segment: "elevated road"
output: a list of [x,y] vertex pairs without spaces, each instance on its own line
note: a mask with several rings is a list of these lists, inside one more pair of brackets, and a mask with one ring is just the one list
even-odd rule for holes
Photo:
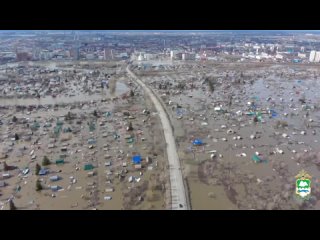
[[187,203],[186,192],[183,180],[183,177],[181,169],[179,157],[177,151],[175,140],[171,126],[170,121],[167,116],[165,110],[158,99],[148,86],[137,77],[130,69],[130,65],[128,65],[126,69],[128,73],[133,79],[135,81],[143,88],[145,92],[150,98],[155,106],[155,107],[159,114],[164,133],[166,144],[167,156],[169,164],[170,183],[171,191],[171,210],[188,210],[189,208]]

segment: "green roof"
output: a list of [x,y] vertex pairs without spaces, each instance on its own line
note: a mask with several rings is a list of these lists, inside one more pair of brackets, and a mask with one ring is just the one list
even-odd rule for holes
[[64,159],[59,159],[55,161],[57,165],[58,164],[64,164],[64,162],[65,164]]
[[252,160],[256,162],[256,163],[261,162],[261,160],[255,153],[252,157]]
[[88,171],[86,170],[92,170],[94,168],[92,164],[85,164],[84,166],[84,170]]

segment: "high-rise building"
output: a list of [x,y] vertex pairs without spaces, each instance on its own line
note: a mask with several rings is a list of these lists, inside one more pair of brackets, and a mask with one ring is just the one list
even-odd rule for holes
[[171,60],[175,59],[178,52],[175,50],[171,50],[170,52],[170,56]]
[[309,60],[310,62],[314,62],[316,53],[316,51],[312,50],[310,53]]
[[318,62],[316,63],[320,62],[320,51],[316,51],[315,55],[314,62]]
[[174,52],[172,51],[170,51],[170,56],[171,60],[172,60],[174,56]]

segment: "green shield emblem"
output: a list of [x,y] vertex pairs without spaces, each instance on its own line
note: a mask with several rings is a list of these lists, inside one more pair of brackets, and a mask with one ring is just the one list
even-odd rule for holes
[[296,184],[296,195],[297,193],[300,197],[304,198],[308,196],[309,194],[310,196],[311,190],[311,180],[309,179],[297,179]]

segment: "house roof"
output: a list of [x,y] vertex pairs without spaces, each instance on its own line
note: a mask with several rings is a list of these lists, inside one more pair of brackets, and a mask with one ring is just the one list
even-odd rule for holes
[[50,180],[59,180],[59,176],[55,175],[56,176],[52,176],[51,175]]
[[135,155],[137,156],[133,156],[132,161],[136,164],[140,164],[141,160],[141,156],[139,155]]
[[203,144],[202,140],[198,139],[195,139],[193,142],[194,145],[202,145]]
[[39,171],[39,175],[46,175],[48,172],[48,170],[46,169],[42,169]]

